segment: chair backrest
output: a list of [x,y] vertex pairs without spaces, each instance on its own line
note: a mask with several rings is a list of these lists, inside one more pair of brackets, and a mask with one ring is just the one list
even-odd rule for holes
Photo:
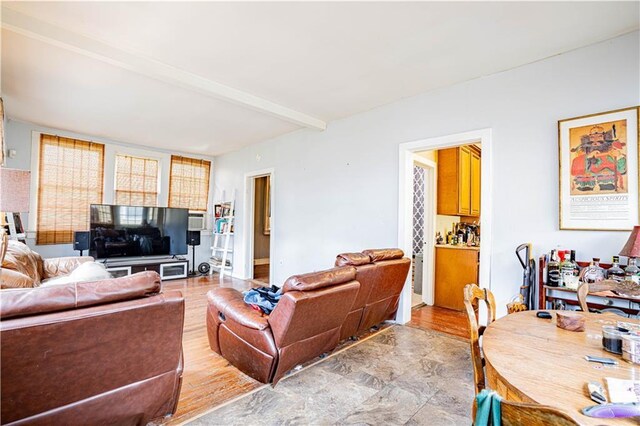
[[277,346],[281,348],[295,343],[304,341],[334,329],[339,330],[356,297],[360,285],[355,279],[355,268],[351,266],[345,266],[323,271],[293,276],[286,281],[283,287],[283,294],[276,307],[269,317],[269,321]]
[[596,293],[606,291],[610,291],[618,289],[622,284],[612,280],[606,280],[595,283],[589,283],[585,282],[580,285],[577,290],[577,295],[578,301],[583,312],[589,312],[588,304],[587,299],[588,294]]
[[467,314],[470,333],[470,342],[472,362],[473,364],[475,393],[478,394],[481,390],[485,388],[485,377],[483,367],[484,363],[481,352],[479,338],[483,334],[486,327],[479,325],[478,313],[479,301],[483,300],[487,308],[487,326],[495,320],[496,306],[494,297],[490,290],[480,288],[474,284],[467,284],[464,289],[464,302]]
[[503,426],[545,426],[549,425],[560,426],[574,426],[579,424],[566,414],[554,408],[547,406],[535,404],[526,404],[507,401],[504,399],[501,403],[501,418]]

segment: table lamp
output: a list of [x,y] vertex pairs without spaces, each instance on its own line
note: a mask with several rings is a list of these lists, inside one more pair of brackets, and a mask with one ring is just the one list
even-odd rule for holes
[[[0,167],[0,212],[6,213],[8,221],[10,238],[14,239],[18,239],[18,233],[16,229],[16,224],[20,229],[20,233],[24,232],[20,217],[20,213],[29,211],[30,177],[30,172],[22,170],[12,169]],[[17,217],[20,223],[16,223],[13,213],[18,213]]]
[[636,258],[640,257],[640,226],[635,226],[631,233],[626,243],[622,249],[619,254],[626,257],[632,258]]

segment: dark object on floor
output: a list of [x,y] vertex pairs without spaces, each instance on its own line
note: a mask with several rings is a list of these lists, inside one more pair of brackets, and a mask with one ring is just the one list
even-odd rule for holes
[[55,424],[144,424],[175,412],[182,379],[182,340],[184,316],[184,299],[179,291],[161,292],[160,275],[149,271],[111,280],[4,291],[0,308],[2,345],[0,387],[2,424]]
[[210,266],[208,262],[202,262],[198,267],[198,271],[203,275],[207,275],[210,271]]

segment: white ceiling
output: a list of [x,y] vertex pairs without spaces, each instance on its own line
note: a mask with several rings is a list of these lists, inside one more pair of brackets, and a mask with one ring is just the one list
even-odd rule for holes
[[[211,155],[220,154],[300,128],[302,123],[327,122],[423,92],[508,69],[639,29],[639,2],[433,3],[304,3],[44,2],[3,2],[2,59],[2,92],[8,117],[71,131],[144,145]],[[231,101],[214,90],[198,90],[184,78],[158,80],[164,65],[214,86],[222,84],[278,105],[263,110],[255,104]],[[74,49],[38,31],[46,26],[33,19],[51,24],[68,34],[92,38],[82,49]],[[123,64],[90,51],[108,44],[114,57],[119,52],[129,55]],[[29,32],[16,23],[16,16],[31,19]],[[144,62],[145,68],[126,67],[137,59]]]

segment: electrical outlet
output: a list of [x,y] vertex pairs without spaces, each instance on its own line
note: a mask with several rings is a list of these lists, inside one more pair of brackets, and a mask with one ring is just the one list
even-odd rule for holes
[[8,152],[8,157],[12,159],[16,157],[17,153],[18,152],[14,149],[10,149]]

